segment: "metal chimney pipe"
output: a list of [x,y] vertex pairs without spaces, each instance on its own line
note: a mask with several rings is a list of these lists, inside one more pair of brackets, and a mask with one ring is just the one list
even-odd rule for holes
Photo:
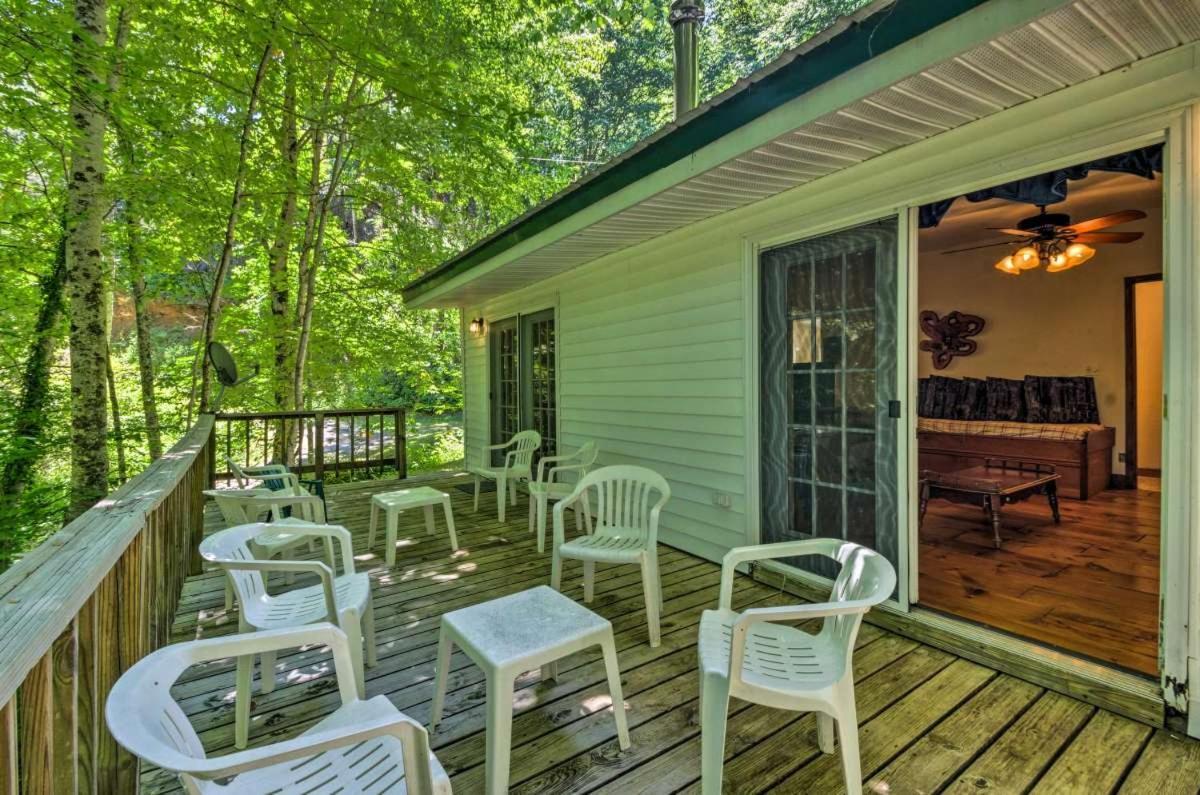
[[673,0],[670,7],[669,20],[673,30],[674,46],[674,73],[675,117],[679,117],[696,107],[699,101],[699,55],[698,50],[700,27],[706,17],[702,0]]

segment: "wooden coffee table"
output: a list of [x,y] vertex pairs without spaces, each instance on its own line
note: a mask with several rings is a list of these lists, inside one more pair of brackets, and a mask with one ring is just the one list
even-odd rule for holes
[[995,547],[1000,548],[1001,509],[1003,505],[1024,501],[1035,495],[1046,495],[1055,524],[1061,523],[1056,482],[1061,478],[1053,466],[1019,461],[987,459],[984,465],[951,472],[922,471],[920,477],[919,521],[923,522],[929,500],[942,499],[952,502],[979,505],[989,519],[993,530]]

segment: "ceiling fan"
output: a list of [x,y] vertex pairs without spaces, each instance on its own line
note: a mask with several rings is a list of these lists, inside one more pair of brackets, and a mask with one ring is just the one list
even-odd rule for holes
[[1046,205],[1038,205],[1040,214],[1020,220],[1015,228],[991,228],[996,231],[1021,238],[942,252],[948,254],[995,246],[1020,245],[1018,249],[998,262],[995,267],[1006,274],[1017,275],[1022,271],[1044,266],[1048,272],[1064,271],[1082,264],[1094,256],[1096,250],[1087,244],[1101,245],[1134,242],[1144,235],[1140,232],[1101,232],[1102,229],[1146,218],[1146,213],[1139,210],[1124,210],[1073,224],[1069,215],[1064,213],[1046,213]]

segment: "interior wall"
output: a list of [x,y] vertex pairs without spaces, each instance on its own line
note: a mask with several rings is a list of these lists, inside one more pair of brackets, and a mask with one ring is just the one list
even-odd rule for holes
[[[931,309],[942,315],[954,310],[981,316],[987,325],[975,339],[979,347],[973,355],[954,358],[946,370],[933,370],[930,353],[918,352],[919,375],[1021,378],[1026,375],[1089,376],[1095,379],[1101,424],[1116,427],[1113,472],[1124,473],[1125,428],[1124,279],[1128,276],[1158,273],[1162,270],[1162,226],[1160,209],[1141,207],[1149,213],[1147,219],[1118,226],[1119,231],[1143,231],[1143,238],[1130,244],[1101,246],[1092,260],[1067,272],[1049,273],[1040,268],[1012,277],[993,268],[1006,249],[995,247],[947,255],[923,229],[919,258],[918,302],[920,310]],[[985,228],[1007,224],[988,223],[978,226],[977,243],[995,239],[999,235]],[[1073,216],[1080,219],[1094,216],[1071,210]],[[1104,209],[1103,213],[1136,204]]]
[[1135,318],[1135,337],[1137,348],[1136,384],[1137,394],[1137,466],[1141,469],[1161,470],[1163,369],[1163,284],[1161,280],[1134,284]]

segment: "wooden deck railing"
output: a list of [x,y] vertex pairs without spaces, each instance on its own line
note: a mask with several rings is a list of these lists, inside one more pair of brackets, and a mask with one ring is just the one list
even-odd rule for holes
[[366,409],[274,412],[270,413],[220,413],[216,415],[216,468],[213,473],[214,478],[230,478],[227,458],[249,467],[274,461],[285,463],[298,473],[313,473],[316,478],[354,479],[358,476],[381,477],[390,470],[398,480],[407,477],[406,436],[406,415],[402,408],[370,408]]
[[104,709],[109,690],[122,672],[148,652],[166,643],[184,579],[201,568],[197,547],[203,532],[203,498],[214,453],[212,416],[206,415],[164,456],[27,555],[0,576],[0,793],[135,793],[138,789],[138,761],[118,747],[105,726]]

